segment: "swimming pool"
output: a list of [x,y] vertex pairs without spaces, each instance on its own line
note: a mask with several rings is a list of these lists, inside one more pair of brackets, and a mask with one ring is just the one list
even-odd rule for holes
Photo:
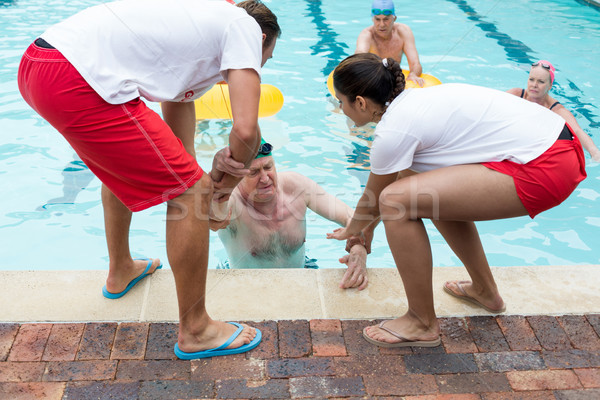
[[[0,2],[0,118],[2,133],[0,144],[0,180],[5,194],[0,200],[0,269],[104,269],[107,265],[99,181],[77,159],[65,140],[26,105],[19,94],[15,77],[21,55],[29,43],[48,26],[88,6],[101,3],[93,0],[40,2],[4,0]],[[403,10],[397,1],[398,21],[409,24],[414,32],[424,72],[433,74],[443,82],[466,82],[504,90],[525,85],[530,62],[542,58],[553,61],[557,71],[553,95],[574,113],[583,129],[600,145],[600,112],[596,105],[600,98],[600,83],[596,63],[600,56],[600,11],[577,0],[530,0],[509,3],[498,0],[432,0]],[[278,169],[302,172],[354,207],[368,175],[368,143],[357,130],[350,134],[346,118],[338,112],[325,84],[326,76],[342,58],[352,53],[359,31],[370,24],[369,1],[351,0],[343,2],[309,0],[301,1],[264,1],[278,15],[283,31],[273,58],[264,68],[263,82],[277,86],[285,96],[284,108],[276,115],[260,121],[264,137],[274,144]],[[536,217],[477,223],[491,266],[600,264],[600,164],[592,163],[586,153],[588,177],[565,203]],[[166,263],[164,216],[164,204],[133,216],[131,245],[134,256],[161,257]],[[313,214],[308,214],[307,255],[318,259],[320,267],[336,267],[344,245],[324,238],[335,226]],[[226,121],[202,121],[196,140],[198,160],[207,169],[215,151],[225,145],[230,124]],[[435,266],[461,265],[434,228],[428,224]],[[394,267],[382,227],[378,229],[368,263],[373,267]],[[215,233],[211,234],[210,269],[226,256]]]

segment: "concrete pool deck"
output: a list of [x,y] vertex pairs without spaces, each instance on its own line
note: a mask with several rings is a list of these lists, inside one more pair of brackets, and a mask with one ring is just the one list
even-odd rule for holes
[[[338,289],[338,284],[345,269],[269,270],[209,270],[207,286],[207,308],[213,318],[223,320],[241,320],[254,321],[327,318],[338,319],[365,319],[390,318],[403,313],[407,306],[403,287],[397,270],[388,268],[369,268],[369,286],[363,291]],[[0,322],[38,322],[42,321],[69,322],[104,321],[166,322],[179,320],[172,271],[164,268],[142,281],[120,300],[106,300],[100,292],[106,278],[106,271],[0,271]],[[500,291],[507,305],[506,315],[556,315],[600,313],[600,265],[573,266],[497,267],[493,269]],[[488,315],[485,311],[447,295],[442,290],[443,281],[454,279],[467,279],[468,275],[462,267],[434,267],[433,281],[435,303],[438,316],[445,317]]]
[[260,399],[295,398],[442,400],[574,400],[600,399],[600,266],[522,267],[493,268],[507,307],[506,313],[496,317],[447,295],[441,289],[444,280],[467,278],[464,268],[434,268],[434,294],[441,325],[442,346],[431,348],[378,348],[363,340],[361,330],[376,321],[403,313],[407,306],[398,273],[392,269],[370,269],[368,288],[363,291],[337,289],[343,269],[299,270],[210,270],[207,288],[209,313],[216,319],[246,321],[262,330],[263,340],[257,348],[244,354],[189,361],[177,360],[172,351],[178,330],[174,283],[171,270],[160,270],[119,300],[105,300],[100,293],[106,271],[0,271],[0,399],[78,399]]

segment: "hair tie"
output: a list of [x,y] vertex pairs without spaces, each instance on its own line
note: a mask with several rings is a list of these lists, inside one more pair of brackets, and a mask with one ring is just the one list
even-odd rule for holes
[[383,62],[384,67],[388,68],[388,60],[389,59],[386,58],[382,59],[382,64]]

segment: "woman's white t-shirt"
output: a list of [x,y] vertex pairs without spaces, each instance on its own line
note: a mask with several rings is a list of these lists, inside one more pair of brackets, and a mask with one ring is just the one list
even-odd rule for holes
[[536,158],[549,148],[556,140],[564,126],[565,122],[560,116],[539,105],[498,90],[464,84],[443,84],[427,88],[407,89],[391,102],[376,128],[373,144],[370,152],[371,172],[378,175],[390,174],[407,169],[422,172],[454,165],[510,160],[517,163],[524,164]]
[[224,1],[188,0],[124,0],[99,5],[87,9],[49,28],[41,37],[62,53],[90,85],[103,99],[112,104],[121,104],[141,96],[150,101],[191,101],[199,97],[217,82],[227,78],[227,69],[254,69],[260,76],[262,57],[262,32],[257,22],[242,9]]

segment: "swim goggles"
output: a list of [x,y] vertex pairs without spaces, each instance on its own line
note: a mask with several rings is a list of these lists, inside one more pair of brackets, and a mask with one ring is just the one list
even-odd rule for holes
[[270,156],[272,151],[273,147],[270,143],[262,142],[259,148],[257,156],[254,158],[259,158],[267,156]]
[[394,15],[395,11],[394,9],[385,9],[373,8],[372,11],[372,15],[383,15],[385,16]]
[[551,65],[546,63],[535,62],[535,63],[530,64],[534,67],[535,67],[539,65],[545,69],[550,70],[551,70]]

